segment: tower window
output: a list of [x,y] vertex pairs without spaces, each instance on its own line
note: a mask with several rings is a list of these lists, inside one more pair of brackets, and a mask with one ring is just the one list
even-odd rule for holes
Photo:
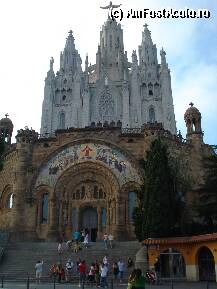
[[149,110],[149,121],[150,123],[154,123],[155,121],[155,111],[153,107],[152,106]]
[[153,91],[151,90],[149,90],[149,95],[153,96]]
[[47,223],[48,221],[48,193],[44,193],[46,194],[43,194],[41,204],[41,223]]
[[63,112],[60,113],[59,128],[61,129],[65,129],[65,113]]
[[112,35],[110,35],[109,40],[110,45],[109,45],[111,49],[112,47]]
[[63,101],[67,100],[66,99],[66,95],[63,95],[62,98]]

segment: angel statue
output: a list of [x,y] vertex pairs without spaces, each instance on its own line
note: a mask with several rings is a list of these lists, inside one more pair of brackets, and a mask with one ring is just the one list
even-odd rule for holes
[[117,5],[113,5],[111,0],[109,4],[110,5],[108,5],[104,7],[99,7],[102,9],[108,9],[109,11],[108,15],[111,16],[109,15],[114,15],[112,14],[113,12],[113,8],[119,8],[122,4]]

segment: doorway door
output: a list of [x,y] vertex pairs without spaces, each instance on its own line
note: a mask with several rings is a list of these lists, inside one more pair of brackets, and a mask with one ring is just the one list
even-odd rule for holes
[[202,281],[215,281],[216,277],[215,272],[215,264],[214,257],[212,253],[207,247],[203,247],[200,251],[198,255],[198,259],[199,275],[199,280]]
[[92,207],[87,207],[81,210],[81,229],[85,229],[88,230],[89,234],[89,240],[93,242],[95,242],[97,238],[98,224],[98,218],[97,209]]

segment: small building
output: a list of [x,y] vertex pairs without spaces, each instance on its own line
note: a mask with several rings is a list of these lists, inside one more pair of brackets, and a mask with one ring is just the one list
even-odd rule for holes
[[149,263],[149,269],[153,268],[155,263],[158,259],[160,263],[161,278],[183,279],[187,279],[189,281],[217,281],[217,233],[213,233],[211,234],[206,234],[202,235],[185,237],[163,238],[154,239],[150,238],[143,241],[143,244],[147,246],[148,257]]

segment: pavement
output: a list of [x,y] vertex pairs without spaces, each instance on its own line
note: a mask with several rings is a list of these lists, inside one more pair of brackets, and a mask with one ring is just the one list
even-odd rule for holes
[[[165,283],[161,285],[151,285],[147,284],[145,288],[148,289],[217,289],[217,283],[212,282],[208,284],[206,283],[208,282],[182,282],[184,283],[178,282],[180,283],[173,283],[173,285],[170,283]],[[76,289],[82,289],[84,288],[79,288],[78,284],[55,284],[54,288],[54,284],[48,283],[35,284],[35,283],[30,284],[29,288],[27,288],[27,284],[21,283],[15,283],[10,282],[12,283],[5,283],[3,288],[0,283],[0,288],[9,289]],[[127,288],[127,284],[119,284],[117,287],[114,283],[113,289],[125,289]],[[93,289],[97,288],[95,286],[91,287],[85,285],[84,289]],[[108,289],[112,289],[110,285]]]

